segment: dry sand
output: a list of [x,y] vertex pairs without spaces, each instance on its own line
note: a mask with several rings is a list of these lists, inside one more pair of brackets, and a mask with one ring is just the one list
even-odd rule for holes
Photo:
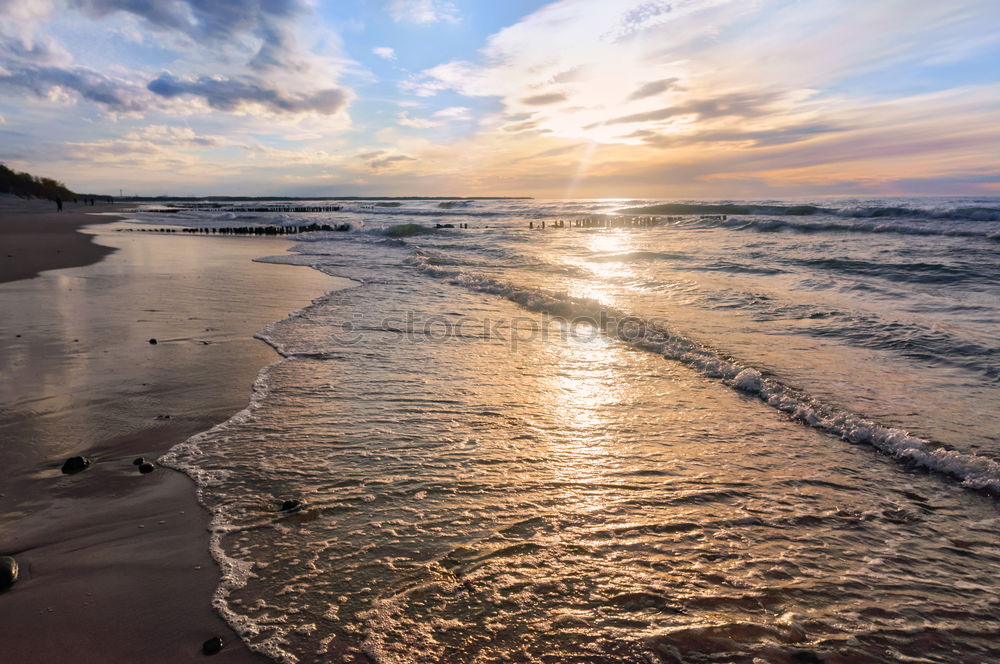
[[[231,416],[246,405],[251,384],[259,369],[278,357],[251,334],[326,291],[350,284],[308,269],[250,262],[252,257],[282,253],[291,243],[276,239],[205,237],[115,232],[116,224],[97,228],[97,244],[63,235],[76,235],[74,223],[57,219],[45,230],[23,229],[29,220],[0,212],[0,240],[7,246],[5,227],[50,246],[76,247],[64,258],[74,265],[105,255],[100,262],[0,285],[0,434],[6,464],[0,479],[0,555],[14,555],[22,567],[21,580],[0,596],[4,662],[202,662],[201,642],[218,634],[227,645],[211,662],[265,661],[247,650],[209,605],[219,574],[208,552],[207,515],[195,500],[193,483],[183,475],[163,468],[141,476],[131,462],[138,455],[153,460],[174,444]],[[64,459],[79,453],[93,458],[94,466],[78,475],[62,475],[58,469]],[[21,262],[36,271],[53,266],[37,257]]]

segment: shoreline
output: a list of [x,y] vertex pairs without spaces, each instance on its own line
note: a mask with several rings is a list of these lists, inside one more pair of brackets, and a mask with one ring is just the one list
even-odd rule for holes
[[[210,605],[221,575],[209,551],[209,513],[197,502],[195,482],[182,473],[162,467],[145,476],[131,463],[138,455],[153,461],[176,445],[229,419],[247,405],[253,380],[261,369],[281,357],[252,334],[342,283],[315,270],[252,262],[249,258],[287,251],[289,240],[180,237],[114,233],[101,218],[74,213],[86,219],[50,226],[44,232],[80,249],[59,259],[81,262],[98,255],[97,262],[65,269],[38,261],[39,276],[0,283],[0,300],[14,315],[0,322],[0,370],[10,378],[0,389],[0,433],[9,448],[8,471],[0,480],[0,555],[13,555],[22,567],[19,582],[0,594],[7,634],[5,653],[15,661],[62,662],[70,651],[77,662],[200,662],[202,642],[220,635],[226,645],[213,662],[270,662],[249,650]],[[59,467],[65,458],[81,454],[91,457],[93,465],[81,474],[61,475]],[[0,237],[6,237],[9,214],[0,213]],[[84,223],[95,226],[86,234],[77,232]]]
[[3,250],[0,254],[0,284],[34,277],[45,271],[89,265],[112,253],[114,249],[94,243],[92,235],[80,232],[82,227],[119,221],[122,217],[112,216],[99,217],[91,213],[112,213],[125,208],[120,204],[101,204],[89,206],[78,203],[66,203],[64,212],[56,212],[51,202],[34,199],[28,200],[5,196],[0,197],[0,236],[3,242]]

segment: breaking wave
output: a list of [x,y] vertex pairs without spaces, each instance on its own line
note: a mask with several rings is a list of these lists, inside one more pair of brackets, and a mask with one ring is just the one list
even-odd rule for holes
[[745,203],[703,204],[668,203],[649,206],[625,208],[616,211],[621,214],[670,215],[740,215],[809,216],[820,214],[826,214],[844,217],[863,218],[895,217],[968,220],[977,221],[1000,221],[1000,208],[979,206],[927,208],[903,206],[855,205],[840,207],[823,207],[815,205],[776,205]]

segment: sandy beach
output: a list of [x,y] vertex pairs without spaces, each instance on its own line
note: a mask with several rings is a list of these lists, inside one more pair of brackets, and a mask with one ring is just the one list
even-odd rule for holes
[[[116,218],[88,216],[71,204],[61,215],[32,202],[15,212],[8,201],[0,219],[5,258],[0,295],[5,313],[0,322],[0,433],[7,463],[0,485],[0,554],[15,556],[21,567],[21,580],[2,594],[5,660],[23,662],[173,662],[200,660],[202,642],[219,635],[227,645],[213,660],[233,662],[265,661],[246,649],[210,606],[219,572],[208,551],[207,513],[196,502],[193,482],[165,467],[141,476],[132,462],[138,455],[153,461],[171,446],[230,417],[245,406],[257,371],[278,357],[252,334],[325,292],[348,284],[311,270],[250,262],[253,257],[283,253],[291,243],[274,239],[205,238],[117,232],[115,223],[91,227],[85,235],[76,229]],[[92,458],[93,466],[77,475],[61,475],[61,462],[78,453]]]
[[3,194],[0,198],[0,213],[2,221],[2,251],[0,255],[0,283],[33,277],[42,271],[90,264],[113,252],[112,248],[95,244],[90,236],[76,231],[86,225],[96,223],[92,212],[110,212],[123,206],[105,203],[89,206],[79,203],[65,203],[63,212],[57,212],[54,202],[33,199],[21,199]]

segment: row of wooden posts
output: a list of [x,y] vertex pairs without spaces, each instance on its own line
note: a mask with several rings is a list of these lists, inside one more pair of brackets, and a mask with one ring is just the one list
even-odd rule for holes
[[122,210],[123,213],[142,213],[173,214],[183,211],[204,211],[238,213],[306,213],[337,212],[342,210],[342,206],[303,206],[299,207],[279,206],[257,207],[225,207],[203,206],[185,206],[156,209],[140,208]]
[[202,234],[247,235],[290,235],[308,232],[323,231],[334,231],[345,232],[350,230],[351,226],[347,223],[334,226],[323,224],[313,224],[306,226],[255,226],[233,227],[207,228],[129,228],[128,231],[141,232],[154,232]]
[[[154,232],[177,232],[197,234],[253,235],[288,235],[319,231],[336,231],[345,232],[351,230],[351,224],[347,223],[336,225],[314,223],[306,226],[253,226],[206,228],[154,228],[128,229],[129,231]],[[635,217],[616,217],[600,215],[572,220],[557,220],[547,225],[545,220],[540,222],[539,229],[554,228],[605,228],[652,227],[685,219],[685,217],[663,217],[657,216]],[[698,220],[719,221],[726,221],[728,215],[702,215]],[[453,224],[438,224],[434,227],[441,229],[457,228]],[[468,223],[460,223],[458,228],[469,229]],[[536,225],[533,221],[529,223],[529,229],[535,229]]]
[[[614,228],[637,227],[652,227],[680,221],[686,218],[679,216],[649,216],[629,217],[602,215],[596,215],[568,221],[569,227],[574,228]],[[714,221],[726,221],[728,215],[704,215],[699,217],[699,220]],[[549,224],[549,228],[567,228],[567,220],[558,220]],[[538,228],[543,229],[547,228],[546,221],[541,221]],[[529,229],[536,228],[534,221],[529,223]]]

